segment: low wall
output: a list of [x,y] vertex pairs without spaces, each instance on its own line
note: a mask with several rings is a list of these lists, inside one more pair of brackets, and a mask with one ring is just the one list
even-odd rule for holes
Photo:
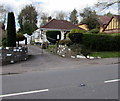
[[57,50],[57,54],[63,57],[71,57],[72,55],[76,55],[76,53],[70,50],[72,49],[68,48],[68,46],[64,45],[59,45],[58,49]]
[[9,47],[4,48],[0,47],[0,58],[1,64],[0,65],[4,65],[9,63],[13,63],[26,60],[28,59],[28,48],[26,47],[11,47],[13,48]]

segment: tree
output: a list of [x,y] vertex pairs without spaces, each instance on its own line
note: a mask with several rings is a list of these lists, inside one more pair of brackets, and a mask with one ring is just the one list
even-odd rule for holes
[[83,13],[80,13],[80,16],[83,17],[82,21],[80,22],[86,24],[87,25],[89,30],[94,29],[99,27],[99,23],[98,23],[96,11],[92,11],[91,8],[87,7],[88,8],[84,8]]
[[1,4],[0,7],[0,21],[4,24],[6,21],[6,15],[7,11]]
[[41,26],[47,23],[48,19],[48,14],[46,13],[42,13],[41,17],[42,23],[41,21]]
[[102,7],[100,8],[105,9],[115,4],[118,4],[118,8],[120,4],[120,0],[106,0],[104,1],[100,1],[95,5],[98,7]]
[[70,14],[70,22],[72,22],[74,24],[78,24],[77,14],[77,10],[75,8]]
[[13,12],[9,12],[8,15],[7,28],[7,46],[10,47],[16,47],[16,31],[15,20],[14,13]]
[[19,41],[21,41],[25,40],[25,36],[23,34],[19,33],[17,33],[16,36],[16,40],[18,43],[18,47],[19,45]]
[[65,20],[67,16],[65,12],[61,11],[57,12],[56,13],[56,19],[61,20]]
[[32,5],[28,5],[23,9],[22,10],[19,15],[18,18],[18,22],[20,25],[20,30],[19,28],[20,32],[22,32],[23,34],[27,33],[28,35],[32,35],[32,34],[37,28],[37,17],[38,15],[35,9]]
[[104,16],[112,17],[114,15],[110,12],[106,13],[108,14],[104,14]]

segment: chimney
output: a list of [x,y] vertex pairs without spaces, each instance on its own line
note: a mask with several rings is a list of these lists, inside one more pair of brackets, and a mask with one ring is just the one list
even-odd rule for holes
[[52,18],[50,15],[48,18],[48,23]]

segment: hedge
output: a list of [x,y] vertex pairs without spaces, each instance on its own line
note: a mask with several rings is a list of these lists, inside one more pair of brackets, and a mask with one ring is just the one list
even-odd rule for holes
[[81,33],[69,33],[69,36],[68,36],[73,43],[77,43],[77,44],[81,43],[83,38],[83,34]]
[[[57,43],[55,42],[61,39],[61,32],[59,31],[47,31],[46,33],[47,39],[48,41],[54,44]],[[57,39],[57,35],[59,35],[59,39]]]
[[83,44],[88,48],[94,51],[119,51],[120,49],[120,33],[119,35],[115,35],[101,34],[83,34]]

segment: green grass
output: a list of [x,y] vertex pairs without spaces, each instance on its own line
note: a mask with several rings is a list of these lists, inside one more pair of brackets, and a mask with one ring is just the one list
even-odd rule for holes
[[111,58],[120,57],[120,52],[93,52],[89,55],[95,57],[97,57],[98,56],[102,58]]

